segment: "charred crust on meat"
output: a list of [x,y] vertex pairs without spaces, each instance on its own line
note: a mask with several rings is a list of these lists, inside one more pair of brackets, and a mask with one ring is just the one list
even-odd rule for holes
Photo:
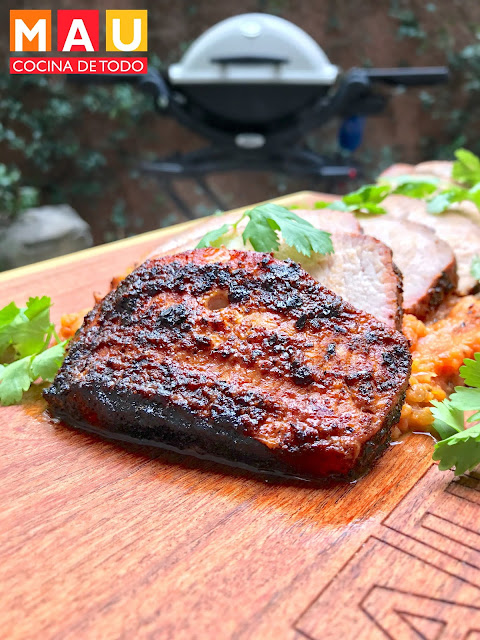
[[401,331],[402,327],[403,315],[403,274],[392,260],[392,266],[397,280],[396,291],[397,305],[397,309],[394,320],[394,324],[395,328]]
[[[271,255],[209,248],[146,261],[97,304],[74,339],[52,386],[44,392],[51,413],[74,425],[97,429],[102,432],[206,453],[228,460],[250,464],[260,470],[279,471],[307,477],[333,476],[351,478],[367,469],[388,444],[391,428],[398,419],[409,377],[411,357],[404,336],[350,305],[311,278],[296,263],[276,261]],[[228,304],[210,309],[207,301],[219,291],[228,297]]]
[[458,278],[456,260],[453,259],[448,268],[441,272],[438,277],[422,298],[416,301],[412,306],[405,308],[405,312],[412,314],[422,320],[427,320],[431,315],[450,294],[456,290],[458,283]]
[[335,355],[336,351],[336,346],[334,342],[328,344],[326,352],[324,358],[326,359],[324,360],[329,360],[331,357]]

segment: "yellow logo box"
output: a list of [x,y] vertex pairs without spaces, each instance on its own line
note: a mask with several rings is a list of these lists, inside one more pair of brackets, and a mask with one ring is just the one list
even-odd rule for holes
[[147,25],[147,10],[106,10],[106,51],[127,52],[147,51],[148,42]]

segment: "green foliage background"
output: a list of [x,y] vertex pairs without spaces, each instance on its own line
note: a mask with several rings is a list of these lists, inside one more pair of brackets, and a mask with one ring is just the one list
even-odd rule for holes
[[[148,0],[141,5],[149,10],[149,51],[158,53],[165,65],[179,58],[190,42],[209,26],[239,12],[262,11],[288,18],[309,32],[324,48],[332,61],[343,67],[448,64],[452,75],[449,86],[394,94],[390,113],[369,122],[363,146],[353,157],[366,168],[362,180],[369,180],[394,161],[416,162],[434,158],[451,158],[453,150],[463,145],[480,155],[480,4],[477,0],[424,2],[412,0],[369,1],[334,0],[318,3],[285,0],[227,1],[217,5],[205,2],[171,3]],[[179,221],[181,217],[157,185],[139,176],[134,166],[139,157],[152,157],[201,145],[195,136],[155,114],[150,100],[128,85],[77,87],[61,76],[10,76],[5,70],[0,76],[0,171],[0,223],[36,201],[43,203],[69,202],[91,223],[98,243]],[[239,206],[300,188],[321,188],[325,185],[303,184],[282,176],[249,176],[240,178],[226,177],[214,178],[214,186],[229,205]],[[308,143],[318,151],[336,151],[337,122],[309,137]],[[186,184],[182,189],[198,216],[213,211],[194,187]],[[357,184],[339,185],[339,190],[352,190]],[[137,8],[138,2],[131,0],[122,8]],[[76,8],[64,0],[56,8]],[[160,65],[160,59],[152,55],[150,64]]]

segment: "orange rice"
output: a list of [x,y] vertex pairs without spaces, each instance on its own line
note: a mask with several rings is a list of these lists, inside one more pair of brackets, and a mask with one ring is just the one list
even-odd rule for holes
[[430,409],[431,400],[443,400],[456,384],[461,384],[458,372],[465,358],[471,358],[475,352],[480,351],[480,300],[472,296],[466,296],[455,303],[445,317],[430,324],[425,324],[412,315],[406,314],[403,321],[403,332],[409,340],[412,357],[412,371],[399,425],[400,432],[432,430],[433,416]]

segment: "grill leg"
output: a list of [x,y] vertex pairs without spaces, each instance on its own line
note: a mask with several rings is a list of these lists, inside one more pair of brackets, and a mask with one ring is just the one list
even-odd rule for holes
[[196,181],[205,194],[206,194],[219,210],[224,211],[228,208],[226,206],[223,202],[213,190],[209,186],[205,180],[200,176]]
[[195,219],[195,215],[189,206],[178,194],[171,180],[159,180],[167,194],[173,202],[180,210],[185,217],[189,220]]

